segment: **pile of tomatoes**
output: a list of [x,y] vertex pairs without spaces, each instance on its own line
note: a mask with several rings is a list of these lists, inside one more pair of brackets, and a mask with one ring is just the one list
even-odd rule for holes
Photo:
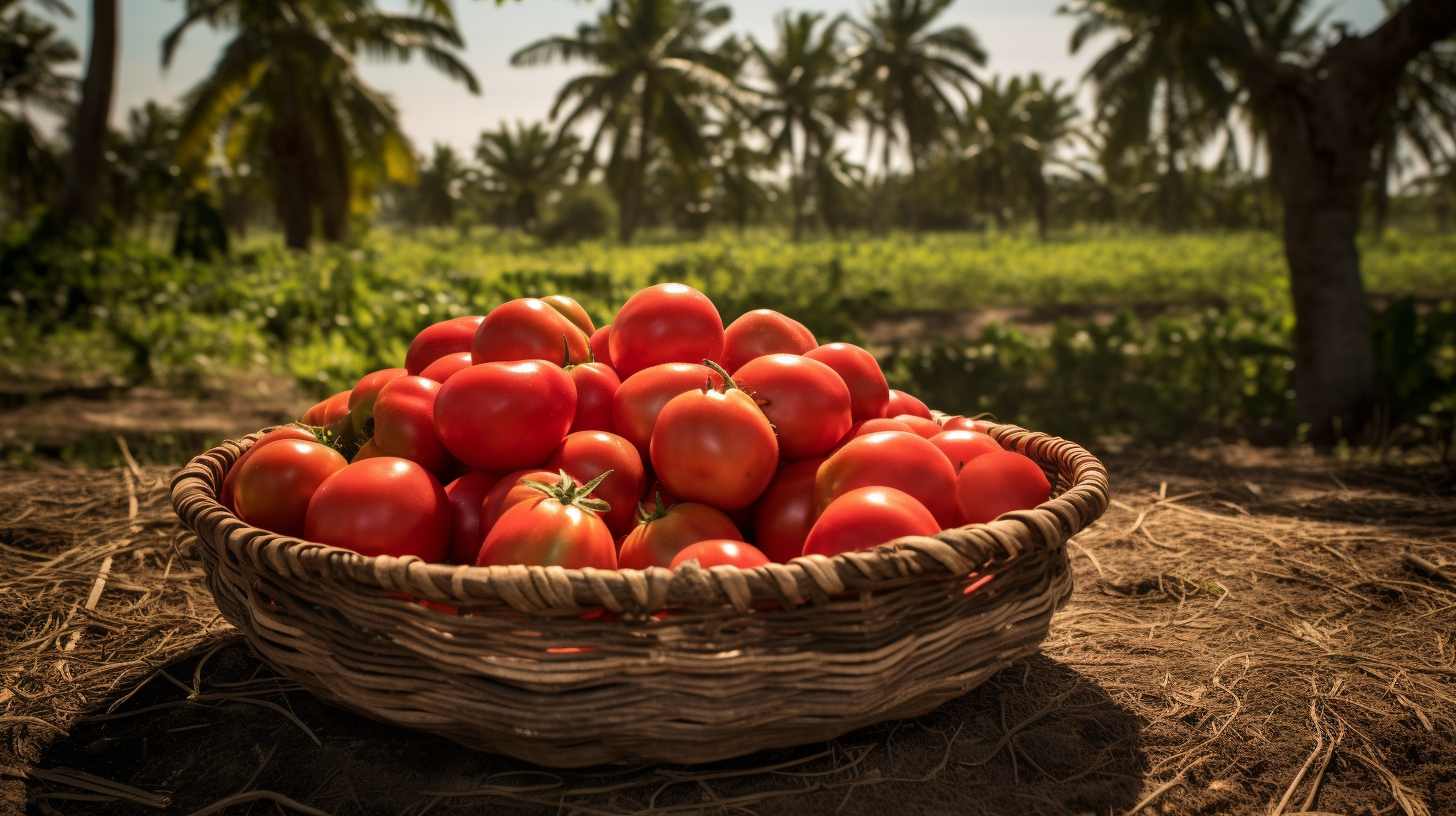
[[751,310],[725,328],[710,298],[687,286],[669,282],[633,294],[609,325],[597,328],[580,304],[566,296],[511,300],[485,315],[452,319],[425,328],[410,345],[404,367],[377,371],[310,409],[297,424],[271,431],[246,451],[227,475],[220,498],[252,526],[373,555],[416,556],[430,562],[602,569],[732,565],[741,567],[868,549],[904,535],[925,535],[1036,506],[1049,498],[1049,482],[1033,460],[1001,448],[981,421],[940,415],[909,394],[890,389],[874,356],[846,342],[820,345],[806,326],[770,309]]

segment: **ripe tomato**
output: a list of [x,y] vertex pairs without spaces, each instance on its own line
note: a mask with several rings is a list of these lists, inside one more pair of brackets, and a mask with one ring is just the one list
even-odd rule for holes
[[671,363],[652,367],[626,378],[618,389],[613,400],[613,430],[634,445],[645,460],[649,454],[649,446],[654,426],[663,407],[673,398],[683,393],[703,388],[711,383],[715,387],[722,385],[723,378],[707,366],[687,363]]
[[469,351],[478,328],[485,318],[481,316],[466,316],[446,320],[427,327],[414,338],[406,354],[405,368],[410,375],[418,375],[433,362],[446,355]]
[[950,416],[945,418],[941,426],[943,431],[962,430],[988,433],[993,423],[978,419],[969,419],[963,416]]
[[568,365],[564,369],[573,382],[577,395],[576,409],[570,431],[600,431],[613,432],[615,428],[613,417],[613,401],[621,382],[615,372],[608,366],[602,363],[591,362],[577,365]]
[[999,452],[1003,450],[995,440],[985,433],[963,430],[948,430],[929,438],[929,441],[943,452],[959,474],[965,464],[983,454]]
[[444,491],[451,504],[452,527],[450,559],[453,563],[474,565],[484,537],[481,522],[482,507],[489,492],[501,479],[500,474],[477,471],[470,471],[445,486]]
[[431,363],[422,370],[419,376],[442,384],[452,375],[473,365],[472,355],[467,351],[444,355]]
[[327,478],[346,467],[347,462],[337,451],[316,442],[293,439],[281,439],[259,449],[241,468],[235,487],[237,514],[246,523],[281,535],[298,537],[304,534],[304,522],[310,498]]
[[677,502],[656,510],[646,517],[624,538],[618,558],[619,567],[623,569],[645,569],[650,566],[668,567],[679,552],[700,541],[719,539],[741,541],[742,537],[736,525],[723,512],[704,504],[692,502]]
[[557,485],[539,484],[537,496],[519,503],[507,510],[487,533],[476,561],[477,566],[516,565],[557,566],[569,569],[591,568],[607,570],[617,569],[616,551],[611,534],[597,514],[603,503],[586,497],[596,484],[580,485],[568,479]]
[[525,484],[528,480],[548,485],[561,483],[562,477],[558,472],[538,468],[514,472],[501,478],[486,496],[481,506],[481,530],[483,535],[488,534],[494,523],[509,509],[522,501],[535,498],[540,492]]
[[929,439],[942,432],[942,427],[932,420],[912,414],[901,414],[892,418],[906,425],[915,433],[924,438]]
[[668,363],[699,363],[705,359],[717,360],[722,355],[724,332],[720,316],[711,301],[700,292],[683,284],[665,283],[646,288],[631,296],[619,311],[613,323],[608,342],[612,366],[624,379],[652,366]]
[[743,365],[733,377],[746,392],[750,394],[777,431],[780,456],[787,461],[826,454],[852,426],[850,393],[839,375],[824,363],[798,355],[780,353],[757,357]]
[[894,431],[915,434],[915,430],[908,425],[895,419],[885,418],[875,418],[873,419],[856,421],[830,452],[831,455],[836,452],[853,439],[873,433]]
[[434,407],[442,385],[421,376],[406,376],[391,381],[381,390],[375,404],[373,442],[383,454],[408,459],[417,463],[438,477],[450,471],[454,466],[454,461],[439,439],[433,421]]
[[748,506],[761,494],[773,477],[779,457],[779,447],[772,426],[752,398],[725,376],[725,390],[693,390],[676,396],[664,406],[653,429],[650,445],[650,458],[655,474],[671,491],[686,501],[701,501],[728,512]]
[[441,387],[435,403],[434,426],[446,449],[469,468],[495,472],[508,472],[538,465],[552,453],[566,435],[575,417],[576,391],[571,379],[558,365],[537,359],[509,363],[495,362],[477,364],[454,375]]
[[988,523],[1006,512],[1033,509],[1050,498],[1050,484],[1041,468],[1031,459],[1019,453],[1004,450],[981,455],[966,463],[957,478],[955,495],[965,523]]
[[616,370],[613,365],[609,350],[609,338],[612,324],[609,323],[596,330],[590,337],[589,345],[594,362],[603,363]]
[[905,492],[887,487],[865,487],[846,492],[828,505],[807,537],[802,554],[832,556],[840,553],[870,549],[903,536],[929,536],[941,531],[941,525],[923,505]]
[[350,462],[355,462],[367,459],[381,457],[386,455],[371,438],[363,443],[355,453]]
[[473,364],[478,365],[491,362],[511,362],[527,360],[561,361],[564,351],[570,363],[585,363],[589,356],[587,336],[558,311],[543,301],[535,298],[522,298],[505,303],[491,311],[480,324],[470,348]]
[[838,373],[850,392],[852,419],[856,421],[887,416],[889,395],[888,385],[877,361],[868,351],[849,343],[830,343],[806,352],[803,356],[823,363]]
[[816,520],[815,483],[817,471],[826,458],[819,457],[785,464],[779,468],[774,478],[757,503],[753,526],[756,544],[770,560],[781,564],[802,554],[805,541]]
[[778,353],[801,355],[817,347],[818,343],[811,332],[800,323],[778,312],[767,309],[759,309],[743,314],[725,329],[722,365],[728,371],[736,375],[737,370],[752,359]]
[[816,504],[821,513],[834,499],[852,490],[863,487],[893,487],[907,493],[926,507],[943,527],[954,521],[956,475],[953,466],[943,453],[928,441],[916,435],[892,431],[869,434],[852,440],[822,464],[816,478]]
[[351,391],[342,391],[316,404],[306,411],[300,419],[300,423],[315,427],[328,427],[338,421],[348,413],[348,405]]
[[718,566],[729,566],[750,569],[771,563],[762,551],[751,545],[734,540],[714,539],[696,543],[679,552],[668,567],[674,569],[681,565],[690,561],[697,561],[700,567],[706,569]]
[[329,429],[345,439],[356,439],[364,435],[366,424],[372,417],[373,407],[379,392],[389,381],[408,375],[405,368],[393,368],[373,372],[362,377],[351,391],[349,401],[349,413],[347,421],[342,419]]
[[274,429],[263,435],[244,451],[225,476],[218,498],[220,503],[232,511],[235,507],[235,486],[237,478],[244,464],[266,445],[282,440],[317,441],[314,433],[306,428],[292,425]]
[[650,517],[656,515],[656,509],[660,506],[665,509],[678,503],[679,499],[663,486],[660,481],[654,479],[643,494],[639,504],[639,518]]
[[565,472],[591,478],[610,472],[594,491],[594,496],[608,503],[610,509],[599,514],[614,537],[630,532],[636,523],[636,506],[647,484],[644,465],[635,447],[625,439],[613,433],[598,431],[578,431],[568,435],[547,461],[542,470]]
[[352,550],[366,556],[417,556],[428,562],[442,562],[449,551],[452,522],[450,502],[439,482],[420,466],[407,460],[393,457],[380,457],[350,464],[321,484],[309,503],[305,524],[305,535],[308,540]]
[[933,421],[933,417],[929,409],[921,400],[903,391],[890,389],[889,402],[886,415],[896,417],[903,415],[911,415]]
[[554,309],[589,337],[594,333],[595,329],[588,313],[577,301],[570,297],[563,295],[549,295],[540,299]]

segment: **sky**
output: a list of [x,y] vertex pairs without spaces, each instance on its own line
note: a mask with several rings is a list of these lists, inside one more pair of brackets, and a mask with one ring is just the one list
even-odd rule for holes
[[[467,46],[462,58],[480,80],[482,95],[474,96],[417,60],[407,64],[362,61],[361,73],[367,82],[390,94],[401,113],[402,125],[420,152],[427,153],[434,142],[445,142],[471,154],[479,133],[504,121],[545,119],[557,89],[582,66],[575,65],[512,69],[508,63],[510,53],[544,36],[569,33],[601,12],[603,0],[508,0],[499,6],[489,0],[454,0],[457,18]],[[1098,49],[1094,43],[1075,56],[1067,52],[1074,19],[1054,13],[1065,0],[957,0],[943,16],[943,25],[960,24],[971,27],[991,55],[985,72],[1004,76],[1037,71],[1075,87]],[[210,71],[229,35],[199,25],[188,32],[170,70],[160,67],[160,41],[181,18],[181,0],[122,0],[120,74],[112,114],[113,126],[124,121],[126,112],[152,98],[170,104]],[[725,29],[753,35],[766,44],[774,42],[773,18],[784,9],[860,14],[869,0],[797,0],[790,6],[783,0],[727,0],[735,16]],[[1332,0],[1330,21],[1349,21],[1355,30],[1367,29],[1383,17],[1379,0]],[[73,20],[56,20],[66,35],[85,53],[89,42],[89,2],[70,0],[79,13]],[[405,0],[380,0],[380,7],[402,10]]]

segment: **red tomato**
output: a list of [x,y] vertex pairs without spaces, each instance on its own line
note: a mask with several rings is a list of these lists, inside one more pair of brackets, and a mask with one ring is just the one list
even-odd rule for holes
[[446,355],[469,351],[478,328],[485,318],[481,316],[466,316],[446,320],[427,327],[414,338],[406,354],[405,368],[410,375],[418,375],[433,362]]
[[906,425],[915,433],[923,438],[930,439],[943,431],[942,427],[932,420],[912,414],[901,414],[892,418]]
[[565,437],[575,416],[576,394],[571,378],[557,365],[537,359],[510,363],[495,362],[478,364],[456,374],[441,386],[435,403],[434,426],[446,449],[469,468],[495,472],[507,472],[540,465]]
[[949,430],[932,437],[928,440],[943,452],[959,474],[965,464],[983,454],[999,452],[1003,450],[995,440],[985,433],[963,430]]
[[350,462],[355,462],[363,460],[385,456],[386,455],[371,438],[363,443],[355,453]]
[[235,484],[243,465],[266,445],[282,440],[317,441],[315,434],[306,428],[291,425],[275,429],[263,435],[244,451],[225,476],[218,498],[220,503],[231,510],[235,508]]
[[328,427],[338,421],[348,413],[348,407],[351,391],[342,391],[316,404],[306,411],[300,419],[300,423],[315,427]]
[[670,570],[690,561],[697,561],[700,567],[706,569],[718,566],[729,566],[750,569],[771,563],[762,551],[751,545],[736,540],[714,539],[693,544],[678,553],[669,566]]
[[993,423],[978,419],[969,419],[963,416],[949,416],[944,419],[941,426],[944,431],[962,430],[988,433]]
[[451,504],[452,527],[450,559],[453,563],[474,565],[484,537],[481,524],[482,507],[489,492],[502,479],[499,474],[471,470],[444,487],[445,493]]
[[659,505],[666,508],[678,503],[679,499],[662,485],[660,481],[654,479],[645,491],[639,503],[640,515],[644,517],[650,517],[656,514],[656,510]]
[[536,490],[524,484],[528,480],[550,485],[562,482],[559,472],[542,469],[529,469],[508,474],[499,480],[486,496],[481,506],[481,527],[482,535],[488,534],[494,523],[509,509],[522,501],[534,498],[541,494]]
[[903,391],[891,389],[886,415],[898,418],[902,415],[911,415],[933,421],[933,417],[927,406],[919,399]]
[[848,343],[830,343],[806,352],[803,356],[821,362],[836,371],[845,383],[851,395],[852,419],[856,421],[886,416],[889,397],[888,385],[878,363],[870,353],[859,347]]
[[652,431],[650,457],[654,472],[667,488],[686,501],[698,501],[729,511],[748,506],[762,493],[775,474],[780,450],[772,426],[752,398],[725,376],[726,390],[690,391],[673,398],[663,408]]
[[902,422],[888,418],[876,418],[872,419],[856,421],[830,452],[830,456],[839,450],[851,440],[872,433],[894,431],[915,434],[914,429]]
[[587,337],[559,312],[543,301],[535,298],[522,298],[505,303],[491,311],[480,324],[470,348],[474,364],[531,360],[562,361],[564,352],[570,363],[585,363],[589,357]]
[[966,463],[957,478],[955,495],[965,523],[988,523],[1006,512],[1033,509],[1050,498],[1050,484],[1041,468],[1031,459],[1019,453],[1003,450],[981,455]]
[[613,420],[614,432],[629,440],[644,458],[648,457],[652,432],[662,408],[673,398],[686,392],[701,389],[710,384],[714,387],[722,386],[722,377],[707,366],[685,363],[672,363],[652,367],[625,379],[615,394],[613,401]]
[[449,472],[454,466],[453,459],[438,438],[433,421],[434,407],[442,385],[421,376],[407,376],[390,381],[380,392],[375,404],[373,442],[384,455],[400,457],[416,462],[437,476]]
[[568,365],[564,369],[572,380],[577,392],[576,409],[570,431],[599,431],[614,432],[613,409],[614,398],[622,383],[613,370],[605,364],[592,362],[576,365]]
[[780,454],[784,460],[794,460],[823,455],[828,452],[852,425],[850,393],[839,375],[825,364],[799,355],[781,353],[757,357],[741,367],[733,379],[760,405],[763,413],[776,429]]
[[323,481],[348,465],[343,456],[333,449],[315,442],[295,439],[280,439],[258,450],[240,470],[235,489],[238,516],[246,523],[281,535],[298,537],[304,534],[304,521],[310,499]]
[[800,323],[778,312],[767,309],[758,309],[744,314],[727,327],[724,335],[723,368],[736,375],[737,370],[752,359],[778,353],[801,355],[817,347],[818,343],[811,332]]
[[941,525],[923,505],[905,492],[887,487],[865,487],[846,492],[828,505],[807,537],[803,554],[831,556],[841,553],[870,549],[903,536],[929,536],[941,531]]
[[954,521],[956,472],[950,462],[941,451],[928,441],[916,435],[893,431],[869,434],[852,440],[822,465],[816,479],[816,505],[821,512],[836,498],[852,490],[863,487],[893,487],[907,493],[926,507],[943,527]]
[[636,524],[636,506],[647,484],[645,470],[639,453],[627,440],[610,432],[594,431],[580,431],[569,434],[547,461],[542,470],[555,471],[561,470],[587,478],[610,472],[594,491],[595,497],[607,502],[610,509],[600,512],[602,520],[615,537],[630,531]]
[[666,363],[700,363],[705,359],[716,360],[722,356],[724,332],[720,316],[710,300],[695,289],[679,283],[665,283],[643,289],[629,298],[619,311],[613,323],[608,341],[611,364],[621,377],[627,378],[650,367]]
[[535,497],[519,503],[507,510],[487,533],[476,561],[477,566],[531,565],[540,566],[557,566],[570,569],[592,568],[606,570],[617,569],[616,551],[611,534],[595,512],[602,504],[586,497],[594,484],[579,485],[570,479],[558,485],[544,486]]
[[554,309],[589,337],[593,334],[595,330],[590,316],[578,302],[572,298],[564,295],[549,295],[540,299]]
[[710,506],[693,502],[677,502],[656,511],[646,518],[624,538],[619,555],[619,567],[623,569],[645,569],[650,566],[668,567],[679,552],[693,544],[706,540],[721,539],[741,541],[742,537],[736,525],[722,512]]
[[609,351],[609,338],[612,325],[609,323],[596,330],[590,337],[589,345],[594,362],[603,363],[614,369]]
[[473,365],[472,355],[468,351],[444,355],[431,363],[422,370],[419,376],[442,384],[452,375]]
[[826,458],[820,457],[784,464],[777,472],[774,478],[757,503],[753,526],[756,544],[770,560],[781,564],[802,554],[805,541],[816,520],[815,483],[817,471]]
[[350,392],[348,424],[345,428],[330,428],[338,433],[354,438],[362,436],[368,420],[372,418],[373,407],[379,392],[390,381],[408,375],[405,368],[394,368],[373,372],[361,378]]
[[449,552],[452,522],[450,502],[439,482],[419,465],[401,458],[381,457],[350,464],[319,486],[309,504],[304,533],[309,540],[352,550],[366,556],[417,556],[428,562],[442,562]]

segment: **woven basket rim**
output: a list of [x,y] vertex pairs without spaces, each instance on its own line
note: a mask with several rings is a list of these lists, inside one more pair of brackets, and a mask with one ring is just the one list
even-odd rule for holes
[[[1107,470],[1097,458],[1073,442],[1008,424],[996,424],[987,431],[1005,449],[1022,453],[1056,474],[1067,489],[1034,509],[1008,513],[991,522],[947,529],[929,537],[907,536],[865,550],[832,556],[812,555],[754,568],[720,566],[704,569],[692,562],[672,571],[664,568],[601,570],[516,565],[487,567],[429,563],[416,556],[366,556],[347,549],[276,534],[246,524],[218,501],[216,494],[229,467],[269,428],[219,445],[193,459],[172,479],[172,502],[180,521],[209,546],[228,547],[256,569],[283,576],[310,576],[353,585],[359,590],[405,594],[466,610],[507,604],[518,612],[534,615],[575,615],[597,607],[621,614],[650,614],[665,608],[707,610],[730,606],[742,614],[757,604],[799,605],[827,601],[831,596],[886,590],[924,581],[963,579],[972,572],[995,573],[1000,566],[1033,547],[1058,547],[1101,515],[1109,503]],[[1042,452],[1055,449],[1058,462]]]

